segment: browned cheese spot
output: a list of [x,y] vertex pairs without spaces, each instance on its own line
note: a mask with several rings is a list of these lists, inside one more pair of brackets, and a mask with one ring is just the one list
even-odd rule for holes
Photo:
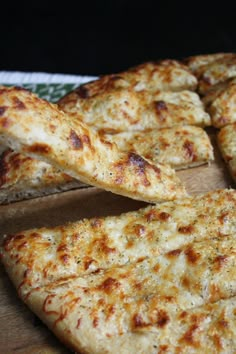
[[115,183],[119,185],[123,183],[124,179],[124,172],[125,164],[121,162],[118,163],[114,165],[116,166],[114,166],[116,171]]
[[191,234],[194,230],[194,226],[192,225],[187,225],[185,226],[181,226],[178,228],[178,232],[185,234]]
[[44,143],[36,143],[28,147],[28,151],[34,153],[47,154],[51,151],[51,147],[48,145]]
[[17,97],[13,97],[14,107],[15,108],[19,110],[23,110],[27,108],[26,107],[24,103]]
[[69,138],[70,141],[72,146],[75,150],[79,150],[83,148],[83,143],[82,139],[78,136],[74,130],[71,130]]
[[83,134],[82,137],[82,142],[87,145],[90,146],[91,146],[91,142],[89,136],[85,134]]
[[70,257],[68,254],[65,253],[63,254],[59,257],[62,262],[62,263],[67,264],[69,263]]
[[158,117],[160,121],[160,122],[164,122],[166,119],[166,115],[168,111],[168,108],[166,104],[163,100],[159,100],[159,101],[154,102],[156,111],[158,115]]
[[105,293],[110,294],[110,293],[120,287],[120,282],[118,280],[111,277],[109,277],[98,286],[98,290],[104,291]]
[[140,224],[136,224],[135,226],[134,224],[134,233],[139,237],[143,236],[145,233],[145,228],[144,226]]
[[79,97],[84,99],[89,98],[89,89],[85,86],[87,85],[82,85],[78,87],[75,91],[76,93]]
[[95,260],[89,257],[86,257],[85,261],[84,262],[84,269],[87,270],[88,270],[90,266],[94,261],[95,263]]
[[68,248],[66,244],[62,244],[58,246],[57,251],[58,252],[63,252],[68,251]]
[[21,243],[17,246],[17,250],[20,251],[24,248],[26,248],[28,244],[27,241],[25,241]]
[[94,328],[98,327],[99,321],[98,317],[94,316],[96,317],[93,319],[93,326]]
[[149,180],[147,178],[146,174],[146,170],[147,166],[151,167],[156,173],[159,177],[160,173],[160,169],[157,167],[153,165],[150,165],[144,158],[137,154],[132,152],[130,152],[128,158],[129,164],[135,167],[135,170],[137,173],[141,178],[141,183],[146,186],[149,186],[150,184]]
[[214,302],[219,300],[219,299],[224,297],[224,293],[223,295],[222,292],[218,285],[213,283],[214,284],[210,284],[209,290],[210,296],[210,302]]
[[220,352],[221,349],[222,351],[222,344],[220,336],[217,334],[213,334],[212,338],[214,343],[215,347],[218,348],[218,352]]
[[228,221],[229,217],[228,212],[225,212],[221,214],[218,218],[220,222],[222,225],[226,223]]
[[221,255],[217,256],[214,260],[214,267],[217,272],[219,272],[224,266],[227,262],[228,261],[228,257],[225,255]]
[[159,220],[162,221],[166,221],[170,218],[170,214],[166,212],[160,212],[158,215]]
[[218,326],[222,328],[223,329],[227,329],[229,325],[228,321],[224,319],[220,319],[218,322]]
[[166,256],[170,258],[179,256],[182,251],[181,249],[174,249],[176,250],[172,250],[167,253]]
[[10,162],[12,166],[16,169],[17,169],[23,164],[27,161],[29,161],[33,159],[31,158],[26,156],[22,157],[23,156],[19,153],[15,153],[17,154],[14,154],[11,158]]
[[36,232],[32,232],[29,237],[30,238],[34,240],[37,239],[41,239],[41,235],[40,234]]
[[155,210],[152,209],[146,213],[145,216],[146,216],[146,220],[149,222],[159,220],[159,213]]
[[159,349],[158,354],[163,354],[168,352],[168,345],[160,345]]
[[5,251],[9,251],[13,248],[15,248],[15,243],[17,243],[17,242],[22,240],[26,237],[25,236],[24,234],[19,234],[15,235],[8,235],[4,240],[4,244],[3,242],[4,248]]
[[116,308],[114,304],[110,304],[106,306],[106,320],[107,320],[116,312]]
[[182,343],[187,343],[185,344],[193,346],[197,347],[198,345],[198,344],[194,339],[194,335],[198,328],[198,325],[196,324],[192,324],[194,325],[191,325],[189,329],[188,329],[180,340],[179,342]]
[[141,315],[139,314],[135,314],[133,317],[133,322],[134,328],[143,327],[145,327],[147,325],[144,321]]
[[105,234],[103,237],[95,239],[93,242],[93,247],[96,247],[98,251],[99,251],[104,254],[107,254],[116,252],[116,248],[108,246],[108,238]]
[[183,147],[185,151],[187,157],[192,161],[196,161],[197,157],[194,150],[194,145],[191,141],[187,140],[186,139],[183,145]]
[[4,115],[5,111],[6,111],[7,107],[3,106],[1,106],[0,109],[0,116]]
[[187,312],[186,311],[182,311],[179,316],[179,319],[183,319],[186,318],[187,314]]
[[161,310],[158,311],[157,316],[157,323],[156,321],[157,326],[162,328],[166,326],[170,320],[170,319],[166,311],[161,309]]
[[1,119],[0,123],[3,128],[7,128],[10,127],[11,123],[11,122],[10,118],[6,117],[5,117]]
[[186,249],[185,252],[184,252],[187,258],[187,261],[191,264],[196,264],[201,257],[200,254],[197,253],[190,247]]
[[184,287],[187,289],[190,289],[191,284],[190,280],[187,276],[183,275],[181,279],[181,283],[183,286]]

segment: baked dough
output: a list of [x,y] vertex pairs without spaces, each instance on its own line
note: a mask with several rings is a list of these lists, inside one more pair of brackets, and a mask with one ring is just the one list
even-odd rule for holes
[[236,122],[236,78],[228,80],[220,84],[213,87],[207,94],[203,99],[205,105],[208,112],[210,113],[212,121],[212,125],[218,128],[220,128],[228,124]]
[[204,95],[215,85],[225,81],[231,78],[236,77],[236,53],[215,53],[217,54],[203,55],[188,58],[184,61],[189,67],[196,76],[199,82],[198,89],[199,92]]
[[236,286],[235,247],[236,227],[235,223],[236,203],[236,190],[220,190],[198,196],[148,207],[116,217],[86,219],[72,224],[54,228],[34,229],[5,237],[1,249],[1,259],[21,298],[47,325],[64,343],[74,350],[83,353],[154,353],[163,351],[176,352],[181,348],[182,353],[204,353],[206,349],[211,352],[233,352],[236,344],[235,301]]
[[23,288],[45,285],[60,278],[65,278],[99,271],[97,270],[121,266],[130,262],[137,262],[141,259],[153,258],[193,242],[235,234],[236,230],[235,220],[236,216],[236,190],[219,190],[202,195],[159,204],[116,216],[88,219],[53,228],[45,228],[23,231],[15,235],[11,235],[5,238],[2,259],[3,263],[8,265],[8,271],[16,286],[21,288],[21,293],[27,292]]
[[[69,115],[76,119],[81,120],[98,131],[117,132],[131,130],[133,131],[151,129],[156,129],[181,125],[186,125],[209,126],[211,122],[209,114],[204,111],[204,107],[199,97],[196,93],[185,90],[177,92],[167,91],[162,91],[150,92],[144,89],[142,91],[136,92],[132,87],[114,88],[109,86],[100,91],[96,90],[87,96],[81,95],[81,89],[90,91],[90,82],[66,95],[58,103],[60,108]],[[95,83],[99,86],[99,81],[98,79]]]
[[218,134],[218,144],[221,151],[223,157],[226,163],[235,182],[236,182],[236,123],[232,124],[230,124],[221,129],[219,133]]
[[120,152],[115,144],[106,141],[85,124],[68,116],[57,108],[57,106],[39,98],[25,89],[12,87],[11,88],[1,87],[0,92],[0,142],[15,150],[39,159],[51,164],[65,173],[85,183],[99,187],[125,196],[150,202],[156,202],[178,198],[186,196],[186,192],[175,172],[168,165],[158,164],[153,164],[139,155],[132,152]]
[[58,102],[60,108],[68,114],[83,120],[87,124],[98,130],[118,132],[120,131],[153,129],[167,127],[171,127],[177,125],[191,125],[206,126],[210,125],[210,117],[204,110],[203,105],[196,93],[190,91],[170,92],[159,91],[153,94],[144,91],[136,92],[132,88],[118,89],[109,89],[102,93],[86,98],[80,96],[80,88],[67,95]]
[[97,80],[80,86],[80,97],[91,97],[95,95],[103,93],[115,88],[131,88],[135,91],[146,91],[154,93],[159,90],[163,91],[172,91],[195,90],[197,86],[197,80],[188,67],[179,61],[166,59],[154,62],[148,62],[138,65],[120,73],[102,76]]
[[81,188],[86,186],[85,184],[75,179],[53,167],[47,163],[22,154],[5,148],[5,150],[0,157],[0,204],[4,204],[21,200],[33,198],[69,190]]
[[121,150],[128,151],[128,150],[133,151],[141,155],[155,163],[161,163],[168,164],[174,169],[178,170],[200,165],[211,161],[214,159],[213,152],[213,148],[207,133],[202,128],[193,126],[182,126],[178,127],[166,128],[148,131],[132,132],[133,131],[126,132],[122,132],[118,134],[106,134],[105,138],[110,141],[116,143]]

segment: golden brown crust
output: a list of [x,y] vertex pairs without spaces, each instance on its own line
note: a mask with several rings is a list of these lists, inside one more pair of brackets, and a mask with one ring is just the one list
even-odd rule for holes
[[225,81],[236,76],[236,53],[217,53],[211,55],[199,56],[188,58],[185,61],[193,72],[197,77],[199,81],[198,89],[201,94],[205,95],[213,86]]
[[24,199],[32,198],[59,192],[82,187],[86,185],[62,172],[45,162],[34,159],[17,152],[15,152],[10,149],[6,149],[0,157],[0,204],[3,204]]
[[175,60],[162,60],[155,62],[147,62],[134,67],[120,73],[102,76],[97,80],[91,82],[80,86],[77,90],[77,94],[84,99],[108,92],[114,89],[125,88],[129,88],[135,91],[146,91],[154,93],[159,90],[175,91],[190,90],[195,90],[197,86],[197,79],[191,72],[187,66]]
[[212,121],[212,125],[218,128],[220,128],[228,124],[236,122],[236,79],[232,79],[227,81],[226,81],[214,88],[205,96],[203,101],[205,102],[207,109],[211,116]]
[[[38,315],[59,338],[74,350],[84,353],[112,353],[116,352],[129,353],[152,353],[165,348],[174,353],[181,349],[182,353],[206,353],[206,347],[210,352],[221,353],[233,353],[235,346],[235,313],[236,307],[235,296],[226,299],[197,306],[194,302],[188,308],[188,301],[185,302],[185,306],[177,306],[173,298],[171,288],[166,284],[166,294],[163,294],[164,288],[159,296],[149,292],[145,285],[138,291],[134,284],[127,287],[127,276],[139,276],[138,270],[133,275],[131,270],[124,269],[119,278],[115,269],[113,277],[105,278],[110,275],[105,273],[99,280],[96,275],[70,281],[69,283],[59,283],[32,291],[26,300],[26,304]],[[187,292],[177,294],[179,299],[187,295]],[[157,282],[152,288],[158,287]],[[144,271],[151,271],[151,268]]]
[[192,242],[217,237],[228,235],[235,233],[236,201],[236,192],[232,190],[221,190],[194,197],[188,198],[173,202],[168,202],[142,209],[138,211],[126,213],[116,217],[96,218],[53,228],[34,229],[14,235],[10,235],[4,239],[2,254],[2,261],[7,265],[16,286],[20,286],[23,293],[24,287],[44,285],[59,278],[66,278],[80,274],[96,272],[100,269],[123,265],[129,262],[136,262],[140,259],[144,259],[148,257],[154,257]]
[[54,105],[40,99],[35,95],[24,89],[2,87],[0,91],[0,138],[2,143],[31,156],[36,157],[50,163],[69,175],[83,182],[100,187],[115,193],[151,202],[156,202],[162,200],[171,200],[186,195],[184,188],[172,169],[161,164],[155,165],[142,157],[132,152],[122,153],[118,150],[117,146],[103,140],[84,123],[67,116]]
[[125,151],[132,150],[155,163],[159,162],[164,164],[168,164],[175,169],[182,169],[203,164],[211,161],[214,159],[213,154],[213,148],[206,132],[202,128],[193,126],[183,126],[181,127],[163,128],[163,129],[140,132],[124,132],[117,134],[106,134],[105,138],[110,141],[116,143],[120,149]]
[[24,301],[48,326],[59,338],[74,350],[84,353],[109,353],[113,352],[132,353],[152,353],[165,350],[176,353],[180,346],[183,353],[204,353],[205,348],[215,352],[232,352],[235,346],[235,297],[236,292],[235,243],[235,234],[236,190],[221,190],[175,202],[165,203],[115,217],[85,220],[62,227],[51,229],[35,229],[6,237],[1,248],[1,260]]
[[210,117],[205,111],[202,103],[199,97],[196,93],[186,90],[178,92],[164,91],[158,91],[154,93],[144,90],[137,92],[132,88],[111,88],[109,87],[102,91],[87,97],[81,97],[80,92],[80,88],[68,94],[58,102],[60,108],[65,112],[75,119],[81,120],[92,127],[97,130],[110,131],[117,132],[131,130],[133,131],[169,127],[180,125],[191,125],[206,126],[210,125]]
[[232,124],[230,124],[222,128],[218,134],[218,144],[223,157],[235,182],[236,182],[236,123]]
[[220,52],[222,53],[205,54],[187,57],[182,61],[188,66],[191,71],[195,73],[198,77],[201,76],[202,71],[201,70],[212,63],[218,60],[227,58],[231,58],[233,54],[232,53],[228,53]]

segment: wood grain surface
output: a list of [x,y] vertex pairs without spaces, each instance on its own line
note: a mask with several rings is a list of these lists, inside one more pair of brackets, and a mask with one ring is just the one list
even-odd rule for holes
[[[146,205],[145,203],[133,200],[106,192],[96,188],[90,187],[88,188],[66,192],[59,194],[16,203],[10,205],[0,206],[0,238],[5,234],[13,233],[35,227],[60,225],[70,221],[74,221],[87,217],[107,215],[116,215],[126,211],[137,209]],[[46,327],[19,299],[16,292],[6,274],[2,266],[0,264],[0,354],[20,353],[23,354],[34,353],[32,354],[70,353],[54,336]],[[214,147],[215,161],[209,165],[206,165],[177,172],[179,176],[185,184],[187,191],[191,194],[197,194],[217,189],[229,187],[233,187],[233,182],[220,155],[215,143],[215,137],[212,133],[212,139]]]

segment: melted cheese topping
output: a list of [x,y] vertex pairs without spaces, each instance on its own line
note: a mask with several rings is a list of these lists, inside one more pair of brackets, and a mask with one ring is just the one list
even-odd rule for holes
[[232,79],[225,82],[214,89],[212,89],[208,95],[204,98],[207,109],[210,114],[212,119],[212,123],[215,127],[220,128],[228,124],[234,123],[236,120],[236,103],[235,105],[236,99],[236,79]]
[[[92,127],[97,130],[105,130],[116,132],[130,130],[134,131],[141,130],[168,127],[179,125],[191,125],[206,126],[210,125],[210,117],[204,110],[203,105],[199,97],[196,93],[188,91],[173,92],[169,91],[165,91],[149,92],[148,90],[136,91],[131,87],[108,87],[107,90],[99,91],[95,94],[86,96],[81,96],[81,86],[79,88],[62,98],[59,103],[59,107],[65,112],[75,119],[81,120]],[[89,86],[91,84],[86,84],[85,87]]]
[[232,78],[236,76],[236,54],[232,53],[218,53],[210,55],[202,56],[198,56],[187,59],[184,61],[187,63],[199,80],[199,84],[198,89],[201,94],[206,94],[211,87],[224,81],[228,79]]
[[[219,190],[195,197],[164,203],[114,217],[85,219],[78,222],[55,228],[34,229],[5,237],[1,250],[1,260],[18,290],[20,296],[26,303],[55,333],[63,341],[76,351],[96,353],[108,353],[121,350],[125,353],[153,353],[165,349],[175,353],[181,346],[183,353],[200,352],[207,346],[221,352],[235,348],[235,338],[236,250],[235,246],[236,228],[236,190]],[[227,326],[227,333],[223,332]]]
[[0,91],[0,139],[2,143],[31,156],[46,161],[67,174],[83,182],[100,187],[115,193],[150,202],[169,200],[186,196],[185,190],[174,170],[167,166],[159,164],[154,165],[140,156],[131,152],[120,152],[116,145],[102,140],[98,135],[84,123],[67,116],[54,105],[41,99],[24,89],[3,87]]
[[223,157],[225,161],[228,166],[232,176],[235,181],[236,181],[236,123],[232,124],[230,124],[221,129],[219,133],[218,134],[218,144],[221,151]]
[[138,211],[126,213],[118,217],[112,217],[87,219],[74,223],[49,229],[35,229],[6,237],[4,242],[2,258],[7,264],[11,264],[10,271],[13,277],[17,274],[16,280],[18,286],[23,281],[24,285],[37,286],[53,281],[60,277],[76,276],[81,273],[90,273],[98,270],[133,262],[150,257],[155,257],[194,241],[202,240],[234,233],[236,229],[235,216],[236,211],[235,207],[236,195],[233,190],[223,190],[209,193],[205,195],[181,200],[177,203],[170,202],[159,205],[147,207]]
[[48,164],[48,163],[31,158],[20,153],[15,152],[10,149],[6,149],[0,157],[0,203],[7,203],[18,200],[31,198],[36,196],[40,196],[65,190],[82,187],[84,184],[76,180]]
[[125,151],[132,150],[155,163],[160,162],[165,164],[169,164],[176,169],[187,168],[194,165],[199,165],[213,160],[213,148],[209,138],[205,131],[201,127],[187,126],[182,127],[177,127],[141,132],[124,132],[117,134],[106,134],[105,138],[110,141],[116,143],[120,149]]

